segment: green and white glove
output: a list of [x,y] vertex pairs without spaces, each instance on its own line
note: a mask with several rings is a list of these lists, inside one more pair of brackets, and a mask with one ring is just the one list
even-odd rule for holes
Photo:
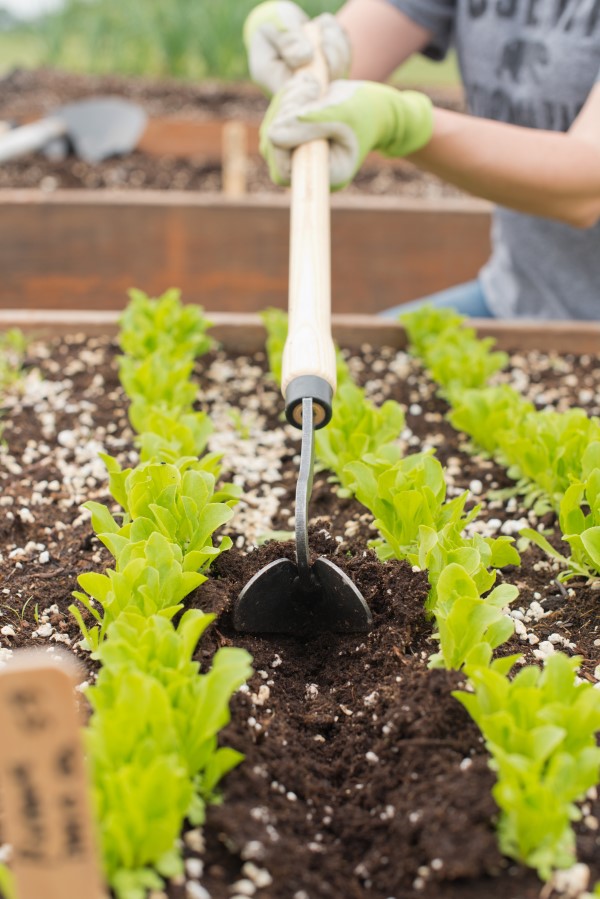
[[[243,33],[251,77],[267,94],[275,94],[292,76],[296,69],[309,63],[313,57],[313,46],[302,28],[310,19],[303,10],[290,0],[268,0],[254,8],[246,20]],[[351,51],[349,41],[344,31],[333,15],[326,13],[315,18],[314,22],[319,25],[322,49],[328,66],[330,80],[344,77],[349,72]]]
[[428,97],[417,91],[401,91],[375,82],[343,80],[332,82],[322,97],[318,81],[311,74],[299,73],[285,85],[273,99],[261,127],[261,152],[268,164],[271,177],[276,184],[286,186],[290,184],[292,150],[304,143],[319,139],[327,139],[330,144],[330,182],[333,190],[339,190],[351,182],[369,151],[376,150],[390,157],[403,157],[415,152],[427,144],[433,134],[433,105]]

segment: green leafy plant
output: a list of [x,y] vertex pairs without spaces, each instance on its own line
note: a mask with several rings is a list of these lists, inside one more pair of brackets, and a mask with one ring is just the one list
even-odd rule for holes
[[0,389],[4,389],[18,380],[21,376],[21,372],[27,349],[27,339],[20,329],[13,328],[0,333]]
[[[170,620],[182,607],[182,600],[206,580],[206,576],[193,570],[193,558],[187,568],[181,548],[158,532],[153,532],[148,539],[124,545],[119,553],[117,570],[109,569],[106,575],[90,572],[78,576],[78,583],[86,593],[75,591],[73,595],[99,624],[88,629],[77,606],[70,606],[70,610],[78,622],[88,648],[96,651],[106,635],[107,628],[126,610],[136,609],[148,618],[158,613]],[[102,612],[98,611],[96,603],[100,605]]]
[[472,330],[465,341],[463,335],[467,329],[462,328],[454,313],[442,310],[421,310],[404,318],[413,343],[413,349],[422,356],[439,383],[452,386],[447,395],[454,407],[448,415],[451,423],[469,435],[476,445],[507,467],[507,473],[515,482],[515,487],[495,492],[497,497],[519,496],[524,506],[540,516],[551,510],[558,512],[563,538],[572,548],[568,558],[555,549],[542,534],[529,528],[522,531],[523,539],[533,541],[564,567],[559,579],[566,580],[576,576],[597,577],[600,572],[600,517],[598,494],[598,479],[592,469],[600,469],[600,419],[588,416],[584,410],[576,408],[561,413],[549,408],[539,412],[508,385],[464,389],[468,382],[453,381],[447,370],[438,370],[432,362],[437,351],[447,362],[447,348],[451,345],[458,354],[449,367],[451,373],[462,364],[465,369],[478,368],[474,360],[489,358],[479,366],[480,374],[494,370],[488,341],[477,341]]
[[78,577],[81,590],[73,594],[96,624],[88,626],[79,607],[71,606],[87,646],[102,665],[96,684],[87,690],[93,713],[86,737],[93,777],[94,799],[100,825],[104,870],[117,899],[145,899],[148,890],[161,890],[164,879],[180,874],[184,870],[178,839],[185,819],[197,824],[203,821],[205,803],[218,801],[217,784],[243,757],[235,750],[217,745],[218,731],[228,722],[230,695],[251,675],[250,656],[243,650],[228,648],[216,652],[209,672],[201,675],[193,656],[199,638],[214,617],[193,609],[185,612],[175,627],[173,622],[187,595],[206,580],[205,573],[214,558],[232,545],[229,536],[213,547],[213,532],[229,520],[241,491],[230,483],[216,489],[221,457],[215,453],[202,455],[213,427],[205,413],[192,410],[196,389],[190,378],[195,356],[209,348],[201,310],[180,305],[178,292],[171,291],[155,301],[136,291],[123,317],[121,344],[127,353],[120,361],[121,380],[132,401],[129,418],[137,431],[142,460],[134,469],[123,469],[117,460],[102,454],[108,472],[110,493],[123,510],[113,515],[102,503],[88,502],[94,529],[115,558],[115,567],[104,574],[89,572]]
[[509,356],[503,352],[491,352],[495,342],[494,338],[478,339],[474,330],[463,326],[465,318],[452,311],[427,307],[402,315],[400,320],[406,329],[416,353],[422,357],[432,376],[442,387],[445,395],[451,396],[457,391],[485,386],[490,377],[506,365]]
[[354,479],[348,465],[362,459],[368,454],[381,454],[389,461],[400,459],[400,446],[394,445],[404,427],[405,419],[402,408],[393,400],[386,401],[378,408],[368,401],[363,390],[349,380],[340,386],[336,394],[332,419],[328,426],[317,431],[315,438],[316,453],[320,463],[333,472],[342,486],[341,495],[351,495],[354,488]]
[[252,672],[250,655],[243,649],[227,647],[217,651],[207,674],[199,674],[199,663],[191,660],[199,638],[216,616],[193,609],[184,613],[176,629],[164,618],[157,616],[149,619],[135,612],[125,613],[109,630],[107,639],[96,655],[103,664],[102,679],[109,705],[118,693],[120,672],[130,666],[157,679],[169,693],[174,710],[180,750],[189,774],[195,778],[203,771],[196,784],[201,797],[211,798],[216,785],[224,773],[240,761],[241,755],[217,746],[217,734],[229,721],[228,703],[233,692],[246,681]]
[[366,457],[364,461],[351,463],[347,467],[356,484],[355,492],[357,499],[373,513],[381,538],[373,542],[379,558],[384,561],[390,558],[406,559],[417,552],[420,526],[425,525],[438,531],[450,520],[461,518],[467,494],[454,500],[443,509],[446,491],[442,466],[436,458],[427,453],[418,453],[399,460],[391,464],[373,457]]
[[[532,484],[536,487],[529,495],[545,499],[545,503],[538,505],[538,512],[542,513],[549,508],[557,510],[564,495],[573,479],[580,479],[582,474],[582,460],[589,446],[600,441],[600,420],[588,417],[584,410],[575,408],[562,413],[549,409],[527,415],[515,423],[513,429],[500,433],[499,444],[503,456],[510,464],[508,475],[521,482],[516,486],[520,492],[526,494],[528,485]],[[535,505],[530,500],[528,505]]]
[[356,481],[356,498],[373,513],[381,537],[371,542],[382,561],[392,558],[404,559],[428,572],[431,588],[427,603],[427,609],[436,615],[438,580],[446,568],[453,564],[461,565],[468,576],[473,579],[479,595],[489,591],[495,582],[496,574],[492,569],[519,563],[520,558],[510,537],[484,538],[477,534],[467,538],[463,532],[478,514],[480,506],[465,512],[468,491],[447,502],[443,469],[437,458],[421,452],[390,464],[368,455],[363,462],[353,463],[348,466]]
[[193,804],[194,788],[179,752],[178,737],[168,693],[158,680],[131,667],[120,671],[118,693],[114,695],[114,684],[107,684],[102,671],[97,686],[87,692],[94,711],[86,732],[86,743],[91,765],[95,811],[99,823],[103,864],[106,877],[120,899],[144,899],[147,889],[161,889],[164,878],[174,876],[182,872],[182,864],[176,844],[182,823]]
[[130,300],[120,319],[119,344],[126,355],[134,359],[142,360],[157,352],[169,355],[172,359],[194,358],[202,355],[213,347],[213,340],[206,333],[212,324],[205,317],[202,307],[192,304],[181,304],[181,292],[176,289],[167,290],[160,298],[150,298],[142,291],[134,289],[129,291]]
[[534,665],[522,669],[510,680],[508,675],[518,656],[496,660],[488,667],[467,668],[467,672],[474,693],[459,691],[454,694],[481,729],[492,758],[491,766],[498,776],[493,794],[500,810],[498,832],[502,852],[536,869],[542,879],[548,879],[556,868],[570,867],[575,862],[575,842],[571,822],[579,820],[581,814],[575,803],[583,798],[587,790],[597,783],[600,775],[600,750],[596,744],[596,734],[600,728],[600,693],[589,683],[576,680],[580,660],[556,652],[546,660],[543,671]]
[[232,518],[232,507],[238,500],[238,489],[234,488],[235,495],[215,493],[215,475],[191,465],[184,470],[171,463],[142,463],[133,470],[118,471],[123,489],[117,491],[125,513],[120,526],[105,506],[96,502],[85,503],[85,507],[92,512],[92,524],[99,538],[107,547],[119,565],[122,554],[130,543],[138,544],[158,532],[182,550],[184,568],[189,571],[205,571],[217,556],[232,545],[230,537],[223,537],[219,547],[213,547],[212,533]]
[[559,521],[564,540],[571,546],[571,557],[566,557],[556,550],[543,535],[532,529],[523,529],[520,535],[538,545],[550,556],[559,562],[564,569],[558,576],[559,581],[565,582],[575,577],[584,577],[595,580],[600,576],[600,442],[588,445],[581,462],[583,481],[575,481],[566,491],[560,503],[559,512]]
[[[507,536],[495,538],[483,537],[476,533],[468,538],[464,536],[463,531],[469,518],[454,518],[437,531],[431,527],[422,525],[419,529],[419,539],[417,563],[421,569],[427,570],[431,588],[426,608],[435,610],[437,603],[437,594],[439,578],[449,565],[459,564],[473,580],[479,595],[483,595],[492,588],[496,580],[496,570],[511,565],[519,565],[521,561],[520,556],[514,545],[514,539]],[[478,506],[469,515],[479,511]]]
[[13,874],[5,864],[0,863],[0,889],[3,899],[17,899],[16,886]]
[[175,410],[158,408],[142,398],[133,401],[129,409],[129,418],[132,425],[139,435],[136,442],[140,449],[140,457],[142,462],[155,458],[160,458],[165,461],[176,461],[182,457],[199,456],[205,452],[209,438],[214,429],[207,413],[202,411],[197,412],[193,411],[181,413]]
[[507,641],[514,633],[514,622],[503,610],[518,597],[517,587],[507,584],[498,586],[484,597],[475,581],[460,564],[450,563],[441,571],[436,584],[436,600],[433,609],[438,632],[436,636],[440,644],[440,651],[431,658],[430,667],[441,667],[458,670],[464,666],[488,666],[491,660],[493,650]]
[[465,321],[465,317],[452,309],[437,308],[432,305],[426,304],[412,312],[400,314],[399,319],[407,333],[411,347],[415,354],[424,358],[430,346],[438,342],[441,336],[447,332],[452,333],[459,329]]
[[533,404],[525,400],[511,387],[507,385],[479,389],[467,389],[456,395],[454,405],[447,416],[454,428],[464,432],[470,437],[478,450],[482,450],[501,461],[500,437],[520,424],[526,415],[535,411]]
[[185,817],[197,824],[203,822],[205,801],[216,801],[215,791],[220,779],[243,759],[241,754],[227,747],[217,747],[217,734],[228,721],[230,696],[251,675],[251,657],[243,649],[225,648],[216,652],[210,671],[200,675],[198,663],[192,660],[197,642],[214,617],[193,609],[184,614],[176,630],[167,619],[127,612],[109,628],[107,639],[95,656],[104,664],[96,684],[86,691],[94,712],[87,735],[104,853],[109,881],[121,899],[145,896],[144,888],[161,888],[163,877],[182,872],[181,856],[175,845]]
[[188,356],[176,359],[162,350],[154,353],[142,360],[126,356],[120,357],[119,370],[121,382],[127,394],[135,400],[142,398],[148,404],[152,404],[159,409],[188,411],[197,396],[197,386],[189,379],[194,365],[193,359]]
[[286,313],[282,310],[274,308],[269,308],[260,312],[260,316],[267,333],[266,348],[271,377],[280,385],[282,377],[282,358],[288,330],[288,318]]

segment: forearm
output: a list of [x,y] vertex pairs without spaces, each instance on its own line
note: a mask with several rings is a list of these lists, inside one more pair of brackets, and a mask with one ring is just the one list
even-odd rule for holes
[[391,75],[394,70],[412,55],[425,47],[429,38],[427,30],[416,24],[386,0],[349,0],[337,15],[338,20],[345,30],[350,40],[352,51],[352,64],[350,77],[359,80],[384,81]]
[[472,194],[524,213],[555,219],[576,227],[592,227],[600,217],[600,146],[597,141],[595,129],[586,128],[587,121],[575,125],[568,134],[535,130],[472,117],[437,108],[434,114],[434,132],[431,141],[421,150],[410,157],[417,165]]

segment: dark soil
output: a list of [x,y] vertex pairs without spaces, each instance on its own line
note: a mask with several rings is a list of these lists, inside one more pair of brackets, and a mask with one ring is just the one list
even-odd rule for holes
[[[230,616],[233,601],[252,575],[272,559],[293,556],[293,544],[268,544],[247,553],[241,527],[230,532],[239,546],[218,559],[207,582],[189,597],[189,604],[218,613],[218,619],[198,648],[198,658],[207,666],[219,645],[243,645],[253,654],[255,672],[247,690],[236,693],[223,742],[244,752],[247,760],[224,782],[223,804],[208,809],[202,883],[213,899],[231,899],[234,882],[247,875],[250,861],[273,880],[255,892],[262,899],[409,899],[535,899],[542,887],[533,873],[500,857],[494,831],[493,777],[478,730],[450,693],[462,685],[459,674],[426,669],[434,645],[423,605],[428,590],[425,575],[398,561],[381,565],[365,545],[374,534],[368,513],[354,500],[339,499],[325,472],[315,477],[310,544],[313,552],[331,558],[359,587],[373,611],[374,627],[368,636],[315,635],[304,640],[276,637],[264,639],[233,633]],[[0,649],[66,642],[93,679],[94,667],[77,646],[79,633],[67,610],[79,572],[105,569],[111,561],[79,514],[83,499],[108,499],[102,475],[91,472],[78,495],[67,475],[78,451],[64,435],[75,434],[82,445],[95,439],[124,462],[133,446],[115,368],[115,350],[105,339],[54,343],[50,353],[33,346],[29,363],[44,372],[47,396],[54,396],[54,436],[41,437],[40,428],[49,413],[33,386],[24,387],[23,400],[8,404],[4,419],[7,450],[0,467],[0,611],[0,629],[9,624],[15,635],[0,635]],[[388,376],[395,351],[366,352],[349,360],[354,374],[375,397],[392,395],[408,409],[407,422],[415,438],[409,452],[435,442],[443,462],[459,461],[454,488],[467,489],[475,478],[502,488],[509,481],[494,463],[467,455],[461,437],[441,419],[446,408],[415,363],[407,362],[407,374]],[[549,615],[526,626],[540,641],[558,631],[585,657],[585,676],[595,681],[598,592],[579,582],[564,589],[556,581],[537,549],[526,551],[522,567],[502,574],[522,590],[516,605],[526,610],[535,597]],[[264,353],[252,359],[227,360],[214,352],[197,365],[204,406],[217,415],[218,396],[248,412],[258,391],[271,429],[278,429],[279,397],[264,379]],[[565,359],[563,369],[548,366],[546,379],[536,377],[548,358],[533,355],[524,361],[530,392],[555,390],[555,404],[579,401],[577,391],[591,380],[590,413],[596,409],[600,369],[591,357]],[[298,445],[294,434],[288,433],[282,464],[280,510],[293,507]],[[600,877],[597,832],[583,823],[579,826],[578,859],[590,866],[593,879]],[[482,518],[517,519],[527,511],[493,507],[483,498]],[[514,637],[509,647],[535,662],[534,647]],[[52,637],[31,637],[46,609]],[[236,375],[215,384],[220,365],[233,364]],[[170,883],[168,899],[185,899],[185,884]],[[261,380],[252,388],[236,388],[250,369]],[[586,815],[600,818],[600,801],[589,801]],[[272,518],[274,528],[290,526],[280,511]],[[40,562],[40,546],[47,548],[50,561]],[[514,363],[505,376],[511,378],[523,367]],[[23,471],[10,472],[14,459]],[[199,857],[188,845],[186,855]]]
[[260,121],[268,103],[259,90],[251,85],[210,82],[193,83],[174,79],[157,79],[104,75],[83,75],[45,68],[33,70],[16,69],[0,80],[0,119],[18,121],[31,116],[47,114],[64,104],[96,96],[109,95],[123,97],[141,105],[151,117],[173,116],[197,119],[228,119],[242,116],[251,121]]
[[[79,75],[52,70],[17,70],[0,80],[0,120],[16,122],[50,113],[62,104],[98,95],[119,95],[138,103],[152,116],[203,119],[239,120],[252,123],[260,122],[268,105],[265,97],[253,86],[244,84],[192,83],[171,80]],[[47,192],[59,189],[140,189],[206,191],[222,191],[221,165],[204,156],[200,147],[197,156],[189,159],[179,159],[165,156],[158,158],[138,152],[92,165],[72,157],[54,162],[41,154],[31,155],[0,166],[0,189],[39,188]],[[415,197],[459,196],[461,192],[429,174],[420,172],[408,163],[399,168],[382,160],[378,165],[367,164],[348,190],[353,193]],[[248,192],[276,191],[262,160],[253,157],[248,160]],[[459,89],[426,89],[437,104],[449,108],[462,108],[462,101]]]
[[[102,75],[83,75],[51,69],[24,70],[17,69],[0,79],[0,119],[17,121],[25,117],[47,113],[66,103],[100,95],[122,96],[143,106],[150,116],[174,116],[201,119],[224,119],[239,118],[259,123],[267,107],[267,100],[260,90],[251,84],[239,83],[230,84],[214,81],[196,83],[178,80]],[[435,104],[449,108],[462,108],[462,93],[460,88],[427,88]]]

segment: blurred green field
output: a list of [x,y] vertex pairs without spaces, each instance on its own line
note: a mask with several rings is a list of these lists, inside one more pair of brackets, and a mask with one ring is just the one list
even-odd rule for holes
[[[245,55],[241,39],[243,22],[257,0],[146,0],[142,3],[133,3],[122,0],[68,0],[63,11],[26,26],[0,34],[0,72],[13,68],[47,65],[68,70],[91,73],[112,73],[193,79],[215,78],[230,81],[245,80],[248,76]],[[459,81],[454,58],[450,57],[443,63],[436,64],[419,57],[408,62],[395,77],[408,84],[453,84]],[[301,5],[311,17],[325,11],[335,12],[342,4],[341,0],[301,0]]]

